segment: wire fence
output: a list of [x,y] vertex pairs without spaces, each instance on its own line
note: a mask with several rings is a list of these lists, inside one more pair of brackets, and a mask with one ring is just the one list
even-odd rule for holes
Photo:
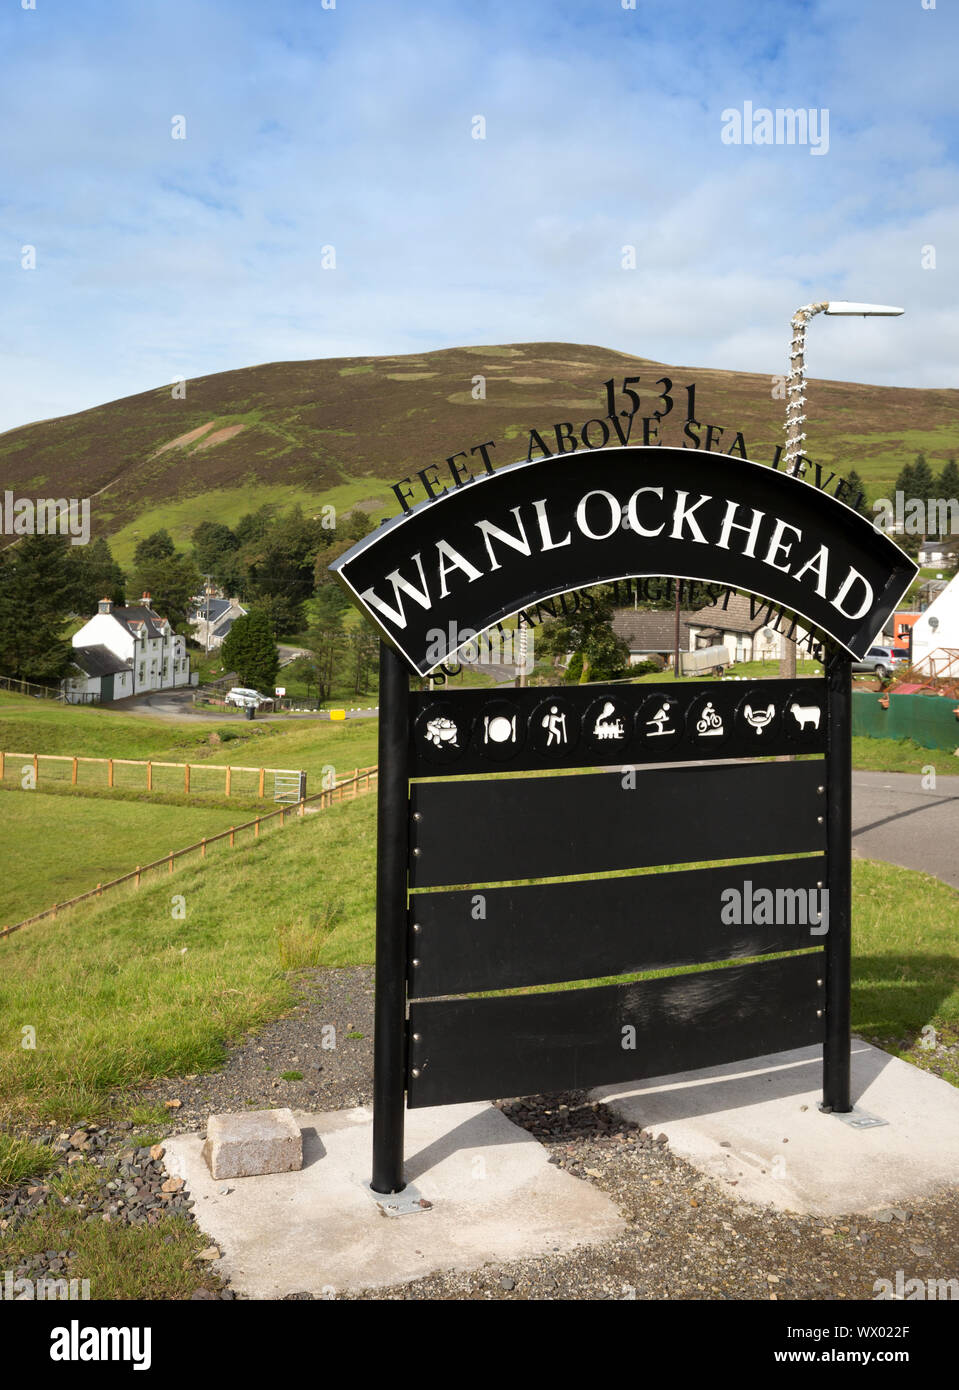
[[59,913],[125,884],[138,888],[144,876],[151,873],[172,875],[178,862],[193,854],[204,860],[213,846],[232,849],[256,843],[263,834],[283,827],[290,818],[304,816],[314,809],[320,811],[347,799],[353,799],[370,791],[379,772],[375,766],[356,770],[352,777],[292,804],[267,813],[177,850],[172,850],[151,862],[141,865],[113,880],[98,884],[94,888],[0,930],[0,938],[7,937],[24,927],[49,918],[55,919]]

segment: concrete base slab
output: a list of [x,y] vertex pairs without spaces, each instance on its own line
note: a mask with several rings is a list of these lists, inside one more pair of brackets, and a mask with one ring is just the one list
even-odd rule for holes
[[944,1081],[857,1039],[852,1050],[852,1100],[856,1107],[886,1121],[886,1125],[856,1128],[820,1111],[822,1064],[820,1047],[809,1047],[632,1084],[597,1089],[591,1094],[628,1120],[668,1137],[670,1148],[739,1199],[797,1212],[824,1215],[871,1211],[920,1199],[956,1185],[959,1174],[959,1091]]
[[602,1191],[549,1165],[545,1148],[492,1105],[471,1103],[408,1111],[406,1121],[406,1174],[433,1208],[416,1216],[386,1217],[367,1188],[371,1161],[372,1112],[365,1108],[315,1114],[295,1113],[303,1138],[303,1170],[238,1179],[230,1192],[224,1195],[206,1167],[198,1134],[166,1140],[165,1164],[171,1173],[184,1178],[195,1203],[194,1216],[223,1252],[220,1267],[238,1291],[251,1298],[276,1298],[303,1290],[321,1296],[409,1281],[437,1270],[477,1268],[488,1262],[533,1257],[612,1239],[626,1228],[617,1208]]

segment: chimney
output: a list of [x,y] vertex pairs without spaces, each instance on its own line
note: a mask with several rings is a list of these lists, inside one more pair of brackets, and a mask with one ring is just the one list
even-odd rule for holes
[[112,601],[108,598],[104,598],[99,601],[98,608],[98,612],[102,614],[109,614],[112,609]]

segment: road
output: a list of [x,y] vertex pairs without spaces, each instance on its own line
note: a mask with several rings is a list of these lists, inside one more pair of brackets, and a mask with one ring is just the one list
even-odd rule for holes
[[878,859],[933,875],[959,889],[959,775],[940,775],[941,764],[949,758],[946,753],[929,750],[929,763],[937,769],[935,789],[924,789],[919,775],[858,771],[853,772],[853,851],[857,856]]

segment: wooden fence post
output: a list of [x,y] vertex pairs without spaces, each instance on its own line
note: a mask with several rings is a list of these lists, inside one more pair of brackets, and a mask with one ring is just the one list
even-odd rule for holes
[[202,837],[201,842],[201,857],[206,857],[206,837]]
[[114,785],[114,769],[113,760],[111,757],[108,761],[108,787],[112,789]]
[[229,797],[231,790],[231,781],[232,767],[228,765],[226,768],[225,787],[225,795]]
[[353,782],[352,799],[355,799],[358,794],[358,786],[359,768],[355,768],[353,778]]
[[146,764],[147,770],[147,790],[152,792],[152,762],[148,760]]
[[265,777],[265,769],[260,767],[259,774],[259,782],[258,795],[261,799],[264,795]]
[[172,874],[174,867],[174,852],[171,850],[169,858],[169,873]]
[[186,763],[184,767],[184,792],[189,795],[190,789],[190,764]]
[[281,806],[280,811],[280,823],[281,827],[285,824],[285,808]]
[[38,754],[34,753],[33,758],[34,785],[38,784],[39,774]]
[[141,866],[137,865],[135,872],[135,886],[139,888],[140,882],[140,878]]
[[78,777],[78,758],[74,755],[72,766],[72,779],[71,784],[76,786]]
[[231,826],[230,829],[230,847],[234,847],[235,843],[235,827]]
[[260,828],[260,817],[258,816],[255,821],[254,834],[255,838],[259,838]]

